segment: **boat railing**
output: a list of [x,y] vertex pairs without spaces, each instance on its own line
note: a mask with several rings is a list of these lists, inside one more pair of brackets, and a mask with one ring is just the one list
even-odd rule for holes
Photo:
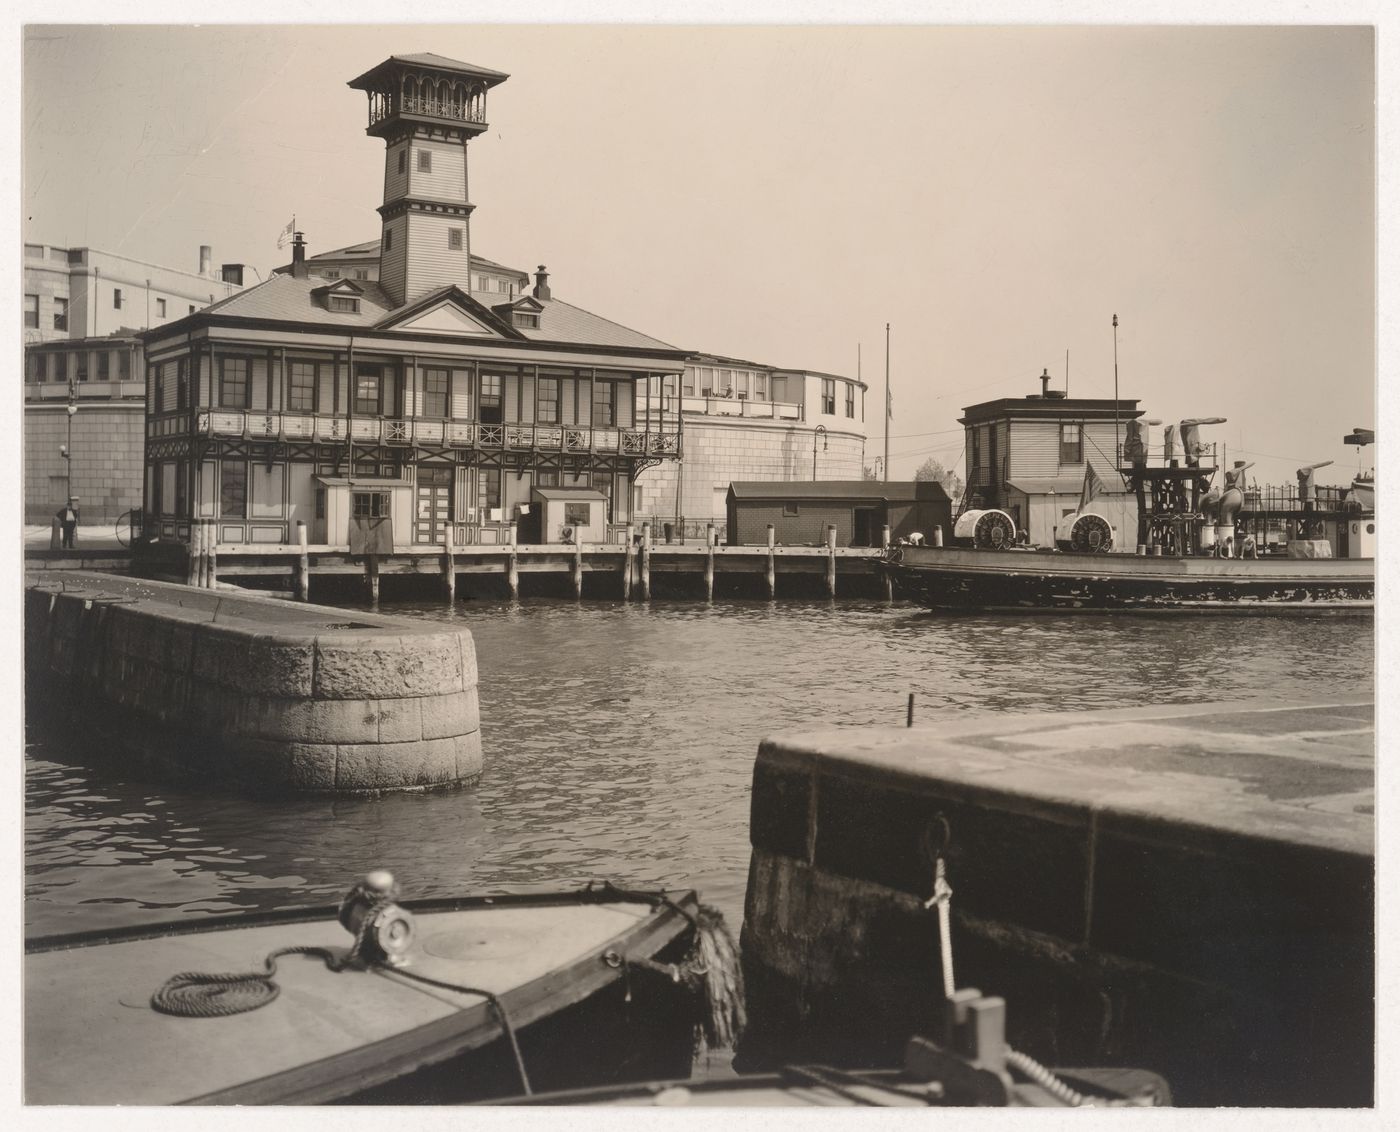
[[1138,452],[1131,452],[1126,444],[1118,444],[1118,466],[1126,472],[1136,468],[1182,468],[1194,466],[1206,468],[1214,468],[1219,466],[1218,446],[1214,443],[1198,445],[1194,465],[1188,459],[1179,440],[1168,446],[1164,444],[1146,445]]

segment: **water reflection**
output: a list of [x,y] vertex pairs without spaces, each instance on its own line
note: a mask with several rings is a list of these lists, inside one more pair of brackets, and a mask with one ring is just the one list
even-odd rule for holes
[[1371,684],[1371,620],[1315,618],[1159,618],[1086,615],[948,618],[875,602],[590,604],[536,602],[386,605],[383,612],[468,624],[477,643],[487,774],[472,791],[358,800],[250,800],[204,795],[140,780],[33,731],[27,757],[26,928],[32,934],[337,900],[348,879],[378,864],[397,871],[415,895],[550,889],[605,876],[633,885],[695,886],[737,923],[746,879],[749,775],[759,739],[776,731],[827,725],[903,725],[907,694],[914,691],[920,725],[977,710],[1055,710],[1260,698],[1298,700],[1362,694]]

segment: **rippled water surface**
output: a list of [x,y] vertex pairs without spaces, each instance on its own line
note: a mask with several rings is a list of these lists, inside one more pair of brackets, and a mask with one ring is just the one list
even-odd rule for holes
[[915,692],[920,725],[976,711],[1065,710],[1234,699],[1294,701],[1370,693],[1373,626],[1369,619],[1295,616],[1166,618],[1131,616],[942,617],[876,602],[583,604],[542,600],[527,603],[385,604],[380,612],[467,624],[476,639],[487,771],[478,787],[457,792],[360,800],[243,800],[131,778],[89,749],[70,749],[32,728],[27,751],[26,930],[42,934],[221,912],[332,902],[367,867],[388,865],[414,896],[567,887],[603,875],[633,885],[697,888],[738,926],[748,859],[748,792],[753,756],[763,735],[821,725],[903,725],[907,693]]

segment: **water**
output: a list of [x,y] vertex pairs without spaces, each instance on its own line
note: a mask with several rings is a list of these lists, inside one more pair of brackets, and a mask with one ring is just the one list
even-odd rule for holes
[[32,935],[336,901],[349,881],[375,865],[389,866],[413,896],[556,889],[602,876],[632,886],[696,888],[738,928],[746,879],[749,781],[759,739],[777,731],[823,725],[903,725],[907,693],[915,691],[921,725],[978,711],[1064,710],[1262,698],[1286,701],[1365,695],[1373,685],[1370,618],[1063,616],[949,618],[876,602],[583,604],[541,600],[527,603],[385,604],[381,612],[468,624],[476,639],[487,769],[480,785],[467,791],[358,800],[245,800],[145,782],[31,728],[27,757],[25,930]]

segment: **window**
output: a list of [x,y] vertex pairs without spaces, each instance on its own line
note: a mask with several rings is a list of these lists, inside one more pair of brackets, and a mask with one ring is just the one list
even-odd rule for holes
[[194,304],[189,304],[188,309],[188,314],[194,314],[196,309]]
[[393,243],[392,239],[393,233],[392,229],[386,228],[383,235],[383,250],[387,253],[392,249]]
[[68,358],[66,353],[58,353],[53,356],[55,361],[54,376],[56,381],[67,381],[68,377]]
[[76,377],[79,382],[87,382],[89,379],[88,364],[88,354],[85,350],[74,354],[76,369]]
[[524,328],[539,328],[540,324],[540,318],[538,313],[517,311],[512,313],[512,322],[514,326]]
[[605,520],[611,522],[613,518],[612,500],[613,496],[613,474],[609,472],[594,472],[591,476],[591,486],[605,496],[606,501],[604,505]]
[[482,375],[481,380],[479,419],[484,424],[498,424],[503,422],[502,401],[502,377],[495,375]]
[[481,291],[485,291],[489,290],[489,278],[485,276],[477,276],[477,290]]
[[783,505],[783,517],[797,517],[799,513],[798,503],[793,502],[785,502]]
[[37,380],[42,381],[47,380],[48,360],[48,355],[40,353],[31,355],[34,359],[35,365],[35,376]]
[[489,519],[488,510],[501,507],[501,471],[497,468],[480,468],[477,474],[477,506],[481,513],[480,517],[483,522]]
[[854,418],[855,414],[855,386],[849,383],[845,385],[845,416],[848,418]]
[[560,417],[560,381],[556,378],[540,378],[538,384],[538,422],[546,424],[558,424]]
[[313,362],[291,362],[288,368],[287,405],[289,411],[306,412],[314,412],[316,405],[316,391],[318,380],[318,365]]
[[122,381],[130,380],[130,364],[131,360],[129,351],[125,350],[118,351],[118,379]]
[[749,392],[750,374],[746,371],[735,371],[734,378],[736,396],[742,399],[747,399]]
[[688,367],[683,376],[682,385],[683,395],[688,396],[694,396],[696,392],[696,383],[695,370]]
[[98,370],[97,377],[99,381],[110,381],[110,353],[106,351],[102,351],[97,354]]
[[508,281],[503,278],[498,278],[496,281],[496,290],[500,293],[506,294],[510,292],[510,287]]
[[541,488],[554,487],[558,487],[560,483],[560,474],[558,469],[543,469],[536,472],[536,485]]
[[1059,460],[1061,464],[1070,464],[1082,462],[1082,436],[1081,425],[1077,423],[1069,424],[1061,424],[1060,449],[1060,455]]
[[353,492],[352,497],[352,513],[354,518],[363,519],[384,518],[390,515],[390,495],[386,492]]
[[434,369],[424,370],[423,415],[427,417],[444,418],[448,417],[449,391],[450,372],[446,369]]
[[332,295],[329,299],[329,310],[336,312],[357,313],[359,309],[359,300],[356,296]]
[[221,358],[220,364],[219,406],[229,408],[247,408],[249,404],[249,361],[245,358]]
[[368,269],[354,269],[354,278],[358,280],[369,280],[369,273]]
[[190,403],[188,371],[188,358],[179,358],[176,362],[177,399],[176,404],[177,409],[183,409],[188,408]]
[[447,234],[448,239],[447,244],[449,250],[460,251],[463,247],[463,229],[454,227],[448,229]]
[[29,328],[39,328],[39,298],[37,294],[25,294],[25,326]]
[[338,269],[325,269],[322,273],[323,277],[331,280],[339,279],[341,274]]
[[981,466],[981,429],[975,427],[970,430],[971,451],[970,466],[974,472]]
[[123,302],[123,294],[120,288],[114,288],[113,295],[113,303],[114,309],[121,309]]
[[156,301],[157,313],[158,318],[165,318],[167,309],[166,304],[166,299],[158,297]]
[[404,174],[406,167],[406,150],[401,149],[398,153],[397,158],[397,172],[400,174]]
[[367,415],[376,416],[381,414],[382,386],[382,370],[378,367],[358,367],[357,372],[354,411],[357,415]]
[[183,462],[175,463],[175,515],[184,516],[189,516],[188,494],[189,476],[187,472],[187,465]]
[[417,154],[417,170],[420,172],[432,172],[432,152],[420,149]]
[[615,383],[595,380],[593,387],[593,426],[610,427],[616,425],[616,388]]
[[315,495],[315,513],[314,517],[319,520],[324,520],[326,517],[326,503],[327,491],[324,487],[316,488]]
[[153,386],[152,399],[154,412],[161,412],[164,408],[164,383],[165,365],[157,364],[152,367],[153,373]]
[[68,313],[69,299],[61,297],[54,297],[55,309],[53,317],[53,328],[60,331],[68,329]]
[[589,515],[590,509],[587,502],[566,502],[564,524],[575,528],[589,526]]
[[246,518],[247,492],[247,465],[242,461],[223,461],[221,465],[220,488],[220,516],[227,518]]
[[755,400],[764,401],[768,401],[768,375],[764,374],[756,374],[754,380],[754,389],[753,396]]
[[821,379],[821,399],[822,403],[821,412],[826,415],[836,415],[835,379]]

